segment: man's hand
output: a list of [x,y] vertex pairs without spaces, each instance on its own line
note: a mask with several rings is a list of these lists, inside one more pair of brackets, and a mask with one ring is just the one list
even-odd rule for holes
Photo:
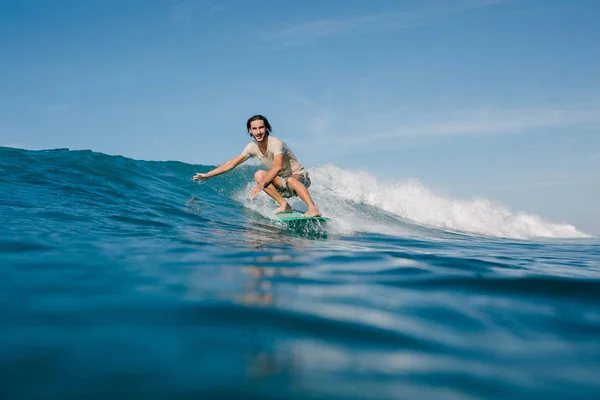
[[249,197],[250,199],[254,199],[264,188],[264,184],[257,184],[250,192]]
[[193,180],[197,181],[202,182],[210,178],[207,174],[197,173],[196,174],[193,178]]

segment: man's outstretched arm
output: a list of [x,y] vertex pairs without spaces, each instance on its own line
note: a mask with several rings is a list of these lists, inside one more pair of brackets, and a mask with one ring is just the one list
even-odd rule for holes
[[243,154],[240,155],[224,163],[218,167],[212,170],[207,173],[201,174],[203,173],[197,173],[192,179],[201,182],[218,175],[228,172],[247,160],[249,157]]

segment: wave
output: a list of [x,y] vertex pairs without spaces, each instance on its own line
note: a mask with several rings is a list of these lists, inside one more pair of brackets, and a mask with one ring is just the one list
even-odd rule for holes
[[[7,204],[19,192],[21,200],[29,198],[29,202],[18,201],[24,208],[40,202],[40,195],[45,198],[45,205],[51,209],[50,199],[58,193],[68,201],[81,207],[73,207],[72,215],[95,215],[89,208],[107,207],[130,212],[130,218],[150,218],[162,210],[171,216],[185,217],[178,207],[192,199],[201,207],[210,206],[212,219],[237,223],[246,211],[255,212],[266,218],[270,217],[274,202],[263,193],[251,202],[247,197],[257,165],[245,165],[229,173],[200,184],[192,181],[193,173],[209,171],[213,166],[194,165],[176,161],[141,161],[119,156],[112,156],[87,150],[73,151],[62,149],[35,151],[0,147],[0,170],[3,175]],[[312,181],[311,194],[322,211],[332,219],[329,230],[336,234],[375,233],[406,237],[416,236],[434,238],[457,234],[518,239],[551,238],[586,238],[590,236],[571,225],[551,222],[536,215],[514,212],[487,199],[461,200],[445,197],[436,193],[414,180],[389,184],[379,183],[375,177],[366,173],[347,170],[331,165],[310,169]],[[301,210],[307,207],[298,199],[291,199],[292,206]]]
[[[519,239],[540,238],[587,238],[592,237],[572,225],[551,222],[539,216],[520,212],[514,212],[485,198],[477,198],[473,200],[462,200],[444,197],[425,187],[417,180],[384,184],[379,183],[375,177],[367,173],[350,171],[329,165],[311,170],[314,183],[313,190],[317,192],[319,200],[329,208],[336,210],[341,203],[350,204],[365,205],[419,225],[450,231],[495,237]],[[345,212],[336,214],[335,218],[344,218]]]

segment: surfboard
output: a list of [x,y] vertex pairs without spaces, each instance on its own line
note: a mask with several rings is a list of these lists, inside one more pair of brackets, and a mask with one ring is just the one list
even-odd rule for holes
[[321,216],[319,217],[304,217],[302,212],[295,210],[290,213],[274,214],[274,220],[284,224],[289,231],[304,237],[317,238],[326,238],[328,234],[327,223],[331,218]]
[[295,210],[289,213],[285,213],[275,214],[274,218],[279,221],[286,222],[306,221],[325,222],[331,220],[327,217],[322,216],[316,217],[304,217],[302,212],[301,212]]

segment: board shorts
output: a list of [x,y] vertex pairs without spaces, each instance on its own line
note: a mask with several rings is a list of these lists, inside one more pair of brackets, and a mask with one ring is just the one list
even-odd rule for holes
[[[286,179],[285,179],[277,175],[278,182],[280,185],[280,187],[276,187],[278,191],[284,198],[288,198],[293,197],[298,195],[295,191],[288,187]],[[299,180],[306,188],[310,188],[311,182],[308,172],[301,172]]]

